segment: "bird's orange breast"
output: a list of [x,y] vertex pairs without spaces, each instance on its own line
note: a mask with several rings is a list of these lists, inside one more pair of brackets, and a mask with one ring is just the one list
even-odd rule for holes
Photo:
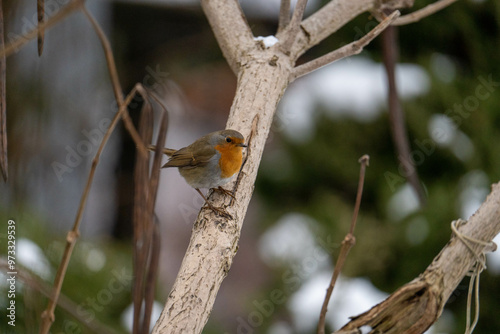
[[221,178],[228,178],[238,172],[241,166],[242,162],[242,148],[234,145],[235,144],[224,144],[215,146],[215,149],[220,152],[221,156],[219,162],[219,166],[221,170]]

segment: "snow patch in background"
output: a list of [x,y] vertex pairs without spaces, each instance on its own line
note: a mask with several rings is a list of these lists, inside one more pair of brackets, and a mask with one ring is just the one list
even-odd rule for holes
[[106,263],[106,255],[103,251],[98,248],[93,248],[89,249],[85,257],[85,263],[88,269],[94,272],[97,272],[103,269]]
[[[360,278],[346,279],[341,276],[337,282],[330,301],[326,318],[327,324],[333,328],[339,328],[349,321],[349,317],[357,315],[369,309],[386,298],[388,295],[374,287],[368,279],[364,278]],[[320,312],[325,296],[325,291],[330,282],[332,271],[329,269],[316,274],[305,282],[301,287],[290,299],[288,307],[293,315],[294,324],[298,332],[309,332],[316,328]]]
[[461,218],[467,220],[471,217],[484,201],[490,192],[490,184],[489,179],[485,172],[480,170],[473,170],[461,177],[459,181],[459,186],[460,192],[457,204],[459,208]]
[[438,146],[450,149],[454,153],[457,158],[463,161],[468,161],[473,157],[474,149],[472,142],[466,134],[459,130],[457,126],[452,119],[445,115],[441,114],[436,114],[430,117],[428,124],[428,132],[434,142],[438,144]]
[[[133,330],[133,325],[134,305],[130,304],[123,312],[121,316],[121,322],[123,327],[127,329],[130,334]],[[163,304],[162,304],[154,300],[151,314],[150,325],[150,331],[152,330],[156,322],[160,316],[163,309]]]
[[[290,139],[299,142],[306,141],[312,137],[314,130],[314,111],[319,106],[324,108],[326,113],[332,118],[345,117],[352,117],[359,121],[369,122],[376,118],[386,105],[387,95],[387,88],[385,71],[382,64],[374,62],[364,56],[356,56],[332,64],[295,81],[287,90],[280,105],[278,118],[286,125],[283,130]],[[396,78],[399,95],[401,99],[412,98],[426,93],[430,87],[430,80],[428,74],[422,67],[411,64],[397,64],[396,69]]]
[[[328,307],[329,312],[326,315],[326,321],[327,325],[336,330],[340,328],[350,321],[350,317],[356,316],[367,311],[387,298],[388,294],[379,290],[366,278],[346,278],[341,275],[338,280],[332,294]],[[315,332],[319,317],[320,312],[325,296],[325,291],[330,282],[332,271],[329,269],[316,274],[305,282],[299,290],[291,297],[287,306],[291,312],[296,332]],[[444,310],[442,315],[438,320],[425,334],[440,334],[452,332],[454,327],[454,323],[453,315],[450,311]],[[368,327],[364,327],[363,330],[368,329]]]
[[274,267],[292,263],[301,263],[312,255],[316,258],[327,258],[325,252],[316,242],[314,234],[311,230],[311,228],[318,225],[312,218],[302,214],[296,213],[289,213],[280,218],[274,225],[265,232],[260,239],[258,248],[260,256],[267,265]]
[[267,333],[272,334],[292,334],[293,332],[292,328],[290,326],[287,322],[283,321],[277,321],[271,325],[268,330]]
[[419,209],[419,201],[418,197],[413,188],[408,182],[403,185],[397,191],[390,199],[388,203],[388,215],[391,219],[395,221],[399,221],[405,218],[405,217]]
[[436,77],[442,81],[446,83],[451,83],[455,79],[456,75],[456,66],[452,59],[448,56],[437,52],[431,55],[431,68]]
[[[498,249],[494,252],[488,253],[486,254],[487,262],[487,267],[488,271],[496,275],[500,275],[500,252]],[[498,234],[493,240],[497,246],[497,248],[500,244],[500,234]]]
[[51,276],[51,268],[50,264],[43,251],[37,244],[30,240],[25,238],[18,238],[16,247],[17,262],[27,268],[32,272],[39,276],[45,280],[50,280]]
[[416,245],[420,244],[425,241],[428,236],[429,232],[429,223],[425,218],[421,217],[416,217],[408,222],[406,230],[406,238],[411,245]]
[[[274,267],[288,265],[288,273],[282,277],[284,283],[283,292],[289,296],[287,305],[292,315],[294,330],[279,322],[275,323],[276,330],[283,333],[312,331],[316,327],[322,303],[325,296],[325,291],[329,284],[333,270],[331,265],[333,248],[337,249],[340,245],[341,237],[335,245],[333,237],[322,235],[315,230],[319,228],[318,223],[309,216],[297,213],[290,213],[283,216],[270,228],[264,233],[259,242],[259,253],[262,259],[269,265]],[[327,321],[330,326],[340,327],[348,321],[349,317],[363,312],[384,299],[387,295],[374,287],[368,279],[362,278],[345,279],[341,276],[333,293],[329,309],[334,311],[327,313]]]

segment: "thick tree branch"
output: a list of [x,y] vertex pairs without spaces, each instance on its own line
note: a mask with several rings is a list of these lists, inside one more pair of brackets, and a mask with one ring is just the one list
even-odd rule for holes
[[384,301],[366,312],[355,317],[337,333],[358,329],[364,326],[371,326],[371,333],[391,333],[396,334],[422,333],[430,327],[439,317],[447,301],[458,285],[474,266],[478,260],[478,255],[495,250],[492,240],[500,231],[500,183],[492,185],[492,191],[481,206],[466,224],[462,224],[458,229],[460,233],[470,239],[480,240],[483,242],[471,242],[467,245],[455,235],[435,258],[428,268],[418,277],[396,291]]
[[296,38],[297,34],[299,30],[303,15],[307,4],[307,0],[298,0],[296,4],[292,18],[288,26],[286,33],[286,37],[284,41],[281,45],[282,51],[288,55],[292,46]]
[[284,30],[288,25],[290,21],[290,0],[281,0],[280,7],[279,20],[278,29],[278,33]]
[[201,5],[226,60],[235,74],[237,74],[241,65],[239,61],[241,55],[247,52],[254,44],[252,33],[244,16],[238,2],[233,0],[202,0]]
[[253,59],[239,72],[236,96],[232,106],[226,127],[240,131],[248,141],[247,158],[238,177],[234,190],[236,200],[232,201],[231,197],[214,192],[209,199],[215,207],[223,207],[234,219],[219,216],[211,210],[202,209],[194,225],[190,242],[179,272],[163,311],[152,333],[200,333],[208,319],[219,288],[230,268],[238,247],[238,243],[243,222],[253,191],[258,168],[277,105],[288,83],[287,79],[291,70],[291,65],[287,57],[278,57],[277,61],[274,49],[262,49],[256,47],[256,51],[246,57]]

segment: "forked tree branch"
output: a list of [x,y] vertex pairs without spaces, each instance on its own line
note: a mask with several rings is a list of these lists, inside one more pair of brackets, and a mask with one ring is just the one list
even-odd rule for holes
[[279,58],[275,63],[270,61],[277,55],[273,48],[263,50],[256,45],[254,53],[249,56],[259,60],[250,62],[239,71],[236,96],[232,106],[226,128],[234,129],[242,133],[248,145],[246,161],[239,174],[236,182],[225,187],[233,188],[235,201],[229,196],[213,192],[209,199],[214,206],[221,207],[230,214],[231,218],[219,216],[211,210],[202,209],[194,224],[190,242],[176,279],[153,333],[201,333],[208,319],[221,284],[228,272],[238,248],[238,243],[243,222],[253,191],[258,168],[277,105],[288,83],[288,77],[292,66],[286,57]]
[[[315,13],[310,16],[301,23],[301,29],[297,35],[297,41],[294,45],[292,52],[297,58],[311,48],[335,32],[358,15],[365,12],[371,12],[376,13],[380,12],[380,7],[389,6],[390,4],[391,11],[397,9],[411,7],[414,0],[395,0],[391,1],[369,0],[350,1],[342,0],[332,0]],[[457,1],[458,0],[440,0],[435,3],[429,5],[415,12],[401,17],[396,20],[392,25],[403,25],[419,21],[421,19],[431,15]],[[281,39],[280,33],[277,37]]]
[[357,218],[359,213],[364,184],[366,168],[369,164],[369,155],[364,155],[358,160],[361,164],[360,170],[360,174],[356,199],[355,206],[349,232],[345,237],[341,244],[341,248],[330,283],[327,289],[326,294],[320,313],[317,331],[318,334],[325,334],[325,323],[328,306],[331,296],[337,280],[342,270],[348,254],[351,248],[355,245],[356,241],[354,234],[355,227],[357,222]]

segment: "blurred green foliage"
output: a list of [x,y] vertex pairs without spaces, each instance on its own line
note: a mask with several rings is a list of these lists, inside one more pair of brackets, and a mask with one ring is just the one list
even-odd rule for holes
[[[131,250],[128,244],[106,240],[85,240],[79,239],[72,255],[62,289],[60,306],[56,308],[55,315],[56,320],[51,328],[51,333],[93,333],[100,332],[99,324],[103,324],[113,333],[126,333],[119,320],[124,310],[131,302],[132,271],[131,262]],[[20,212],[16,216],[16,268],[18,273],[16,281],[16,315],[15,328],[7,325],[5,309],[8,301],[6,293],[2,292],[1,299],[1,312],[0,333],[37,333],[40,320],[39,316],[47,306],[48,299],[42,292],[53,283],[65,246],[65,235],[58,235],[47,229],[48,222],[42,221],[28,208],[18,208]],[[49,270],[49,276],[43,279],[39,277],[33,267],[24,268],[19,259],[24,254],[24,259],[29,254],[33,254],[32,249],[34,243],[39,249],[39,256],[49,261],[36,263]],[[21,272],[30,272],[31,276],[43,282],[41,289],[28,284]],[[13,211],[5,212],[1,211],[0,218],[3,222],[12,219]],[[0,251],[2,257],[7,254],[4,246]],[[26,242],[32,244],[26,248]],[[2,245],[5,245],[2,234]],[[2,275],[2,280],[6,277]]]

